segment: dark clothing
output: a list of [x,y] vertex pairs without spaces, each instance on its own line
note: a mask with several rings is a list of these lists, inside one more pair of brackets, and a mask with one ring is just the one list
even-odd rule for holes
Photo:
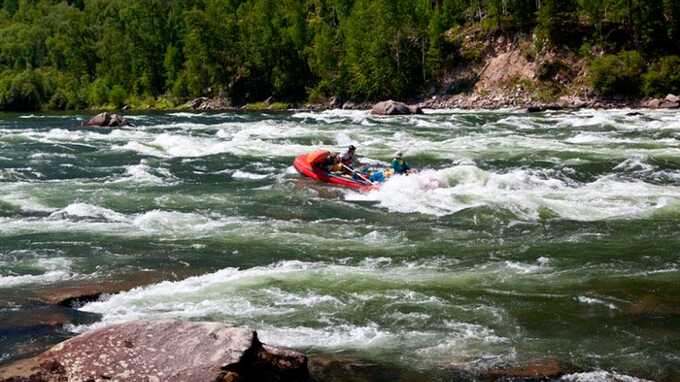
[[330,155],[326,157],[326,158],[320,165],[319,167],[328,172],[329,172],[333,171],[336,164],[336,157],[332,155]]
[[340,158],[342,164],[349,167],[354,167],[357,162],[353,151],[347,151],[342,155],[341,160]]

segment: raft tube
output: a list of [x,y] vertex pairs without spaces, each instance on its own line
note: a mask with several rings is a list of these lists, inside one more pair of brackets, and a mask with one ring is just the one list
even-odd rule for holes
[[377,189],[380,187],[374,184],[370,184],[359,180],[355,180],[347,176],[341,176],[332,174],[312,165],[315,159],[322,155],[329,153],[325,151],[317,151],[310,153],[301,155],[296,158],[293,163],[296,170],[301,174],[312,179],[325,183],[333,184],[346,187],[365,192]]

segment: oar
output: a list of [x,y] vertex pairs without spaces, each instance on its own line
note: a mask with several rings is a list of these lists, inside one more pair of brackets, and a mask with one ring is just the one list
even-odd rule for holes
[[372,182],[357,171],[341,163],[342,168],[343,168],[357,175],[358,177],[371,185],[374,185],[374,183]]

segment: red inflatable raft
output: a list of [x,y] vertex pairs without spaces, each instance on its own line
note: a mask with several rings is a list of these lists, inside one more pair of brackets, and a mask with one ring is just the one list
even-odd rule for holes
[[380,186],[377,185],[368,183],[369,182],[353,179],[347,175],[337,175],[328,172],[314,165],[321,162],[327,156],[329,152],[325,150],[321,150],[298,156],[294,161],[293,165],[298,172],[303,175],[321,182],[339,185],[361,191],[368,191],[376,189]]

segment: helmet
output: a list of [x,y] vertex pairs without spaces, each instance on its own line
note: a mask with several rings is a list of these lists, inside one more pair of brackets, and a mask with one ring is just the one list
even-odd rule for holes
[[355,151],[356,149],[357,148],[353,145],[351,145],[348,147],[348,151]]
[[395,155],[396,158],[402,158],[403,155],[401,151],[398,151]]

